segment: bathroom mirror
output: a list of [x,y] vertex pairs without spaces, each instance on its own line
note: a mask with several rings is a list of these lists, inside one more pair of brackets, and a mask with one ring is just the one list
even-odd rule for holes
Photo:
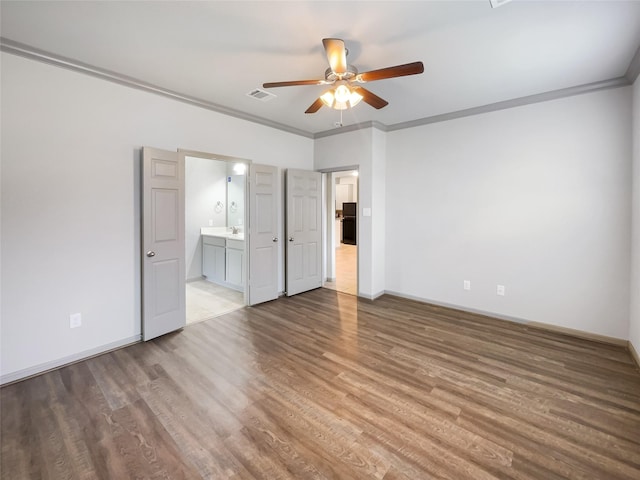
[[237,227],[243,225],[244,215],[245,189],[245,175],[229,175],[227,178],[227,227]]

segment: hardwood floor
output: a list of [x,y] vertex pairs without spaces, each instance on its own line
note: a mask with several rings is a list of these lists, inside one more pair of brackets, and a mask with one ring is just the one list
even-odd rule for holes
[[386,296],[372,303],[322,288],[311,292],[237,311],[190,326],[182,331],[78,363],[1,389],[2,479],[126,479],[130,478],[215,479],[520,479],[640,479],[640,373],[625,348],[601,344],[480,316]]
[[324,287],[341,292],[353,295],[357,295],[357,245],[340,244],[336,249],[335,255],[336,279],[334,282],[325,282]]

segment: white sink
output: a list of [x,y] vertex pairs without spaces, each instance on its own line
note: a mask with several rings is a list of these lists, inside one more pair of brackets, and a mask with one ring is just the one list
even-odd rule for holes
[[201,227],[201,235],[206,236],[216,237],[228,239],[240,240],[244,240],[244,232],[242,232],[235,234],[232,233],[223,228],[209,227]]
[[235,234],[231,233],[226,233],[224,236],[224,237],[229,239],[244,240],[244,233],[239,233]]

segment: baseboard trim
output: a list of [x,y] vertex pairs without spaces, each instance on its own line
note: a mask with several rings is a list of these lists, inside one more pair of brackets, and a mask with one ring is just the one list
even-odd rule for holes
[[141,335],[134,336],[97,347],[75,354],[55,360],[0,376],[0,386],[5,386],[32,377],[81,361],[100,355],[137,343],[141,342]]
[[635,348],[631,342],[632,341],[628,341],[628,350],[630,351],[631,355],[635,361],[636,362],[636,366],[640,369],[640,356]]
[[[520,318],[503,315],[481,310],[441,302],[391,291],[386,291],[386,294],[397,297],[434,305],[462,311],[486,316],[497,319],[523,324],[531,328],[550,331],[575,337],[607,344],[626,347],[630,344],[627,340],[593,333],[581,330],[568,328],[545,323],[532,321]],[[638,359],[636,351],[636,361]]]
[[475,314],[486,316],[493,318],[522,324],[527,323],[525,319],[498,314],[491,312],[457,305],[433,300],[422,297],[415,296],[393,291],[385,291],[385,294],[401,298],[429,304]]
[[385,294],[385,291],[383,290],[373,295],[373,300],[375,300],[381,297]]
[[628,340],[593,333],[585,331],[538,322],[532,321],[526,322],[527,326],[536,329],[550,331],[597,342],[619,346],[624,346],[625,348],[628,344]]
[[382,291],[372,295],[366,294],[359,292],[357,293],[357,297],[359,298],[368,300],[373,301],[377,299],[386,294],[385,290]]

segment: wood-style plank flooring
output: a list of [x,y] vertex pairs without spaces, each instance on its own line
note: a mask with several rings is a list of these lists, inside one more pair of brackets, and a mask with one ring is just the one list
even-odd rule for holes
[[335,251],[335,259],[336,279],[332,282],[325,282],[324,287],[341,292],[353,295],[357,295],[358,291],[357,286],[357,251],[358,247],[355,245],[339,244]]
[[96,357],[1,389],[2,479],[127,479],[132,478],[195,479],[492,479],[640,479],[640,375],[627,350],[485,317],[386,296],[374,302],[359,301],[356,297],[325,289],[235,311],[188,327],[182,331]]

